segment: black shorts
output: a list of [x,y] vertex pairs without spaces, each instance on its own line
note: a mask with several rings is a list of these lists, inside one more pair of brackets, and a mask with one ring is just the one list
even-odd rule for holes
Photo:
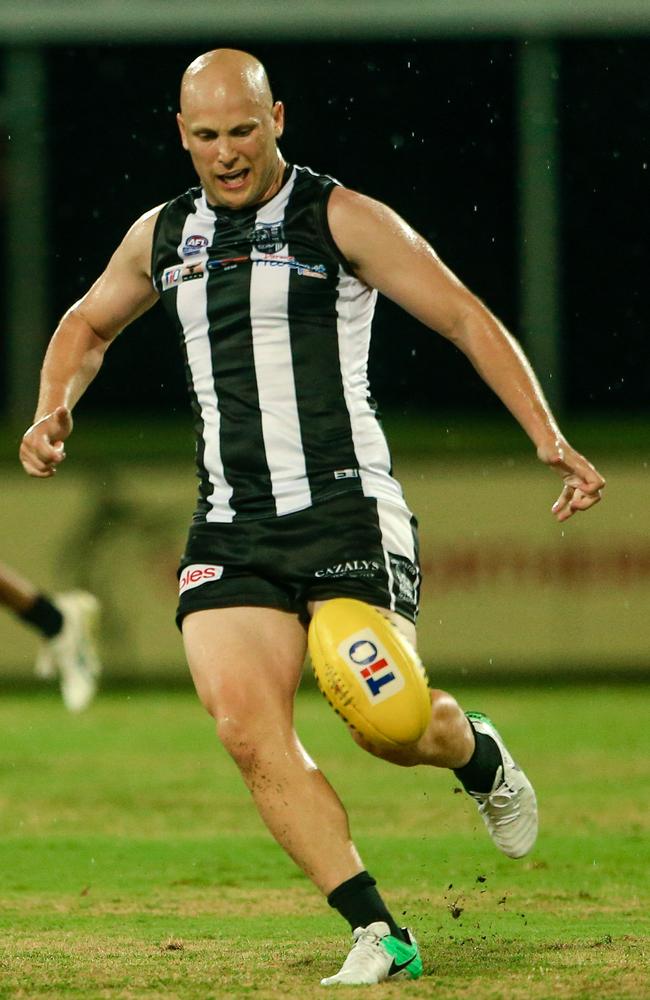
[[191,527],[179,570],[179,603],[175,620],[180,629],[184,616],[196,610],[238,606],[268,607],[297,613],[302,621],[308,623],[307,602],[336,597],[351,597],[394,611],[415,622],[418,610],[420,579],[417,522],[410,512],[393,503],[366,497],[359,493],[346,493],[304,510],[271,519],[198,523]]

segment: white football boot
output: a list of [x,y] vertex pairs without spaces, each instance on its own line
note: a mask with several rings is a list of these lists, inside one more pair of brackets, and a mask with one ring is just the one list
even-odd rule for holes
[[467,717],[476,731],[490,736],[497,743],[503,764],[498,768],[492,788],[489,792],[468,792],[478,805],[479,812],[495,845],[510,858],[521,858],[531,851],[537,838],[538,824],[537,804],[534,789],[524,773],[513,760],[497,730],[487,716],[478,712],[466,712]]
[[101,672],[101,665],[96,649],[95,634],[99,617],[99,602],[95,596],[83,591],[72,591],[53,596],[52,601],[63,615],[63,625],[61,631],[51,639],[43,641],[36,660],[35,671],[39,677],[47,678],[58,674],[64,704],[71,712],[79,712],[86,708],[96,694],[98,678]]
[[405,942],[391,935],[389,925],[382,921],[377,921],[364,928],[358,926],[353,933],[354,944],[338,974],[320,980],[322,985],[370,985],[382,982],[390,978],[405,977],[415,979],[421,976],[423,969],[417,943],[412,935],[407,931],[410,943]]

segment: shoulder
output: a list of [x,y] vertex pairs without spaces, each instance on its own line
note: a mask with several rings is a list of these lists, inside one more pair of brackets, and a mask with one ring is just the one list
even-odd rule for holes
[[337,221],[342,221],[348,216],[363,218],[371,214],[381,213],[382,210],[388,211],[387,206],[351,189],[336,183],[331,192],[329,213],[331,217]]
[[165,207],[166,202],[149,210],[136,219],[129,228],[115,252],[111,260],[112,265],[126,265],[148,275],[150,271],[150,262],[154,237],[154,232],[160,216]]
[[149,262],[157,232],[163,220],[176,217],[179,213],[184,217],[196,211],[202,195],[201,188],[192,188],[172,199],[162,203],[148,210],[135,220],[128,230],[120,247],[136,255],[143,254]]
[[365,256],[365,252],[373,247],[377,248],[388,243],[415,244],[422,241],[420,236],[391,208],[385,204],[353,190],[338,185],[332,189],[328,203],[328,222],[334,241],[352,265],[356,267]]
[[168,203],[163,203],[142,214],[132,225],[126,235],[125,239],[129,239],[135,243],[148,240],[150,245],[159,218]]

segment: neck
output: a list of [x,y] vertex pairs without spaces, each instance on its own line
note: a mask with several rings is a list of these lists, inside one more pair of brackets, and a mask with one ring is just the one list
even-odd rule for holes
[[275,195],[280,189],[283,183],[286,166],[286,163],[280,153],[278,154],[277,168],[273,179],[262,199],[262,201],[267,201]]

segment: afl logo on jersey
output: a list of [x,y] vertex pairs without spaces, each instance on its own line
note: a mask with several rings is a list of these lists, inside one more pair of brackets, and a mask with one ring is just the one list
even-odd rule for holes
[[253,246],[258,252],[266,254],[273,254],[278,253],[282,250],[286,243],[283,222],[267,223],[257,222],[250,238]]
[[208,246],[209,242],[205,236],[194,234],[187,238],[182,248],[182,256],[193,256],[199,254]]

